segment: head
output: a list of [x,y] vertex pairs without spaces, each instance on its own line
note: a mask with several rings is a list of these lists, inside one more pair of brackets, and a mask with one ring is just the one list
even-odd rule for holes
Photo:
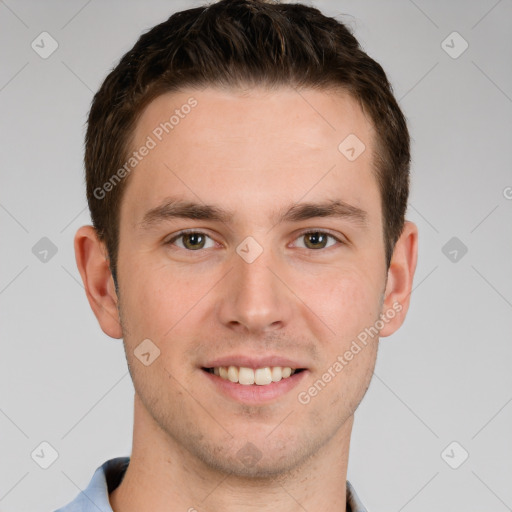
[[[309,6],[250,0],[227,0],[177,13],[144,34],[108,76],[94,98],[88,121],[85,156],[87,194],[93,226],[79,229],[75,243],[77,259],[90,303],[105,333],[123,339],[139,405],[140,421],[154,422],[171,442],[190,452],[208,466],[252,476],[275,474],[307,460],[347,425],[369,386],[380,337],[393,333],[405,319],[416,261],[416,227],[405,219],[409,186],[409,136],[406,123],[382,67],[366,54],[345,25]],[[294,392],[263,404],[242,404],[218,392],[206,370],[233,356],[255,358],[264,355],[288,360],[301,367]],[[245,464],[240,455],[249,443],[263,455],[256,465]],[[138,346],[149,338],[145,345],[156,358],[147,366],[137,358]],[[293,424],[282,424],[270,437],[266,437],[288,411],[293,412]]]

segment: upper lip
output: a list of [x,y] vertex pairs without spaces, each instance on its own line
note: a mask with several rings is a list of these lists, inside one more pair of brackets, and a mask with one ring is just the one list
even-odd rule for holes
[[238,355],[230,355],[217,358],[207,362],[203,367],[205,368],[224,367],[230,366],[245,367],[254,369],[268,367],[289,367],[293,369],[306,368],[306,366],[300,362],[277,355],[256,356]]

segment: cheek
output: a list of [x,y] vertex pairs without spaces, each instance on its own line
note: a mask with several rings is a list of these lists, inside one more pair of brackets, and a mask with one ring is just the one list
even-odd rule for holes
[[318,280],[315,286],[307,290],[308,304],[316,312],[334,332],[336,336],[343,340],[356,336],[365,327],[374,323],[379,314],[380,298],[380,292],[374,281],[366,274],[356,271],[340,271],[324,280],[322,286],[318,286]]
[[[121,298],[124,323],[132,339],[147,338],[158,340],[170,329],[180,316],[181,311],[187,302],[186,297],[189,292],[186,285],[178,280],[175,273],[172,277],[160,268],[154,268],[147,262],[138,261],[127,264],[123,269],[123,286],[121,290]],[[130,270],[126,271],[129,266]]]
[[176,296],[188,290],[179,268],[170,266],[170,260],[166,256],[165,248],[157,241],[140,241],[126,229],[120,231],[120,237],[118,255],[118,271],[121,284],[121,292],[125,301],[126,307],[130,307],[133,313],[148,311],[157,311],[158,305],[176,300]]
[[218,281],[218,276],[195,276],[191,278],[189,274],[167,265],[153,265],[149,262],[139,262],[138,269],[129,276],[129,283],[123,296],[127,300],[123,302],[123,325],[126,329],[125,343],[132,351],[138,343],[147,338],[153,341],[160,349],[160,361],[168,369],[181,374],[180,379],[187,378],[186,369],[189,363],[188,359],[191,340],[202,331],[200,318],[204,314],[205,300],[205,293]]
[[[377,341],[371,341],[365,345],[358,343],[358,353],[354,354],[350,351],[339,354],[344,362],[343,368],[339,374],[332,382],[336,381],[332,387],[332,392],[328,399],[330,407],[334,409],[340,408],[344,411],[349,411],[354,412],[364,396],[370,383],[375,365],[377,352]],[[348,361],[347,356],[352,353],[350,361]]]

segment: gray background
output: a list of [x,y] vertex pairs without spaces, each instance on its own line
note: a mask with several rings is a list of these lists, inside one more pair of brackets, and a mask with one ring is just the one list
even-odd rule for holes
[[[392,1],[311,1],[328,15],[343,17],[369,54],[384,66],[407,118],[413,140],[412,188],[408,216],[420,229],[419,259],[409,315],[403,327],[390,338],[382,339],[374,380],[355,417],[348,476],[369,511],[512,511],[512,376],[511,367],[512,249],[512,0],[450,1],[400,0]],[[0,1],[0,52],[1,160],[0,219],[2,258],[0,269],[0,321],[2,337],[0,367],[0,511],[52,510],[70,501],[88,483],[95,469],[108,458],[130,454],[133,390],[121,343],[103,335],[88,305],[75,264],[72,242],[75,229],[88,222],[82,172],[84,124],[93,94],[111,68],[143,32],[175,11],[202,4],[195,1],[116,2],[112,1],[7,1]],[[45,471],[30,456],[44,440],[58,451],[58,459]],[[30,45],[46,30],[60,46],[45,60]],[[45,236],[58,248],[44,257],[45,242],[31,250]],[[457,31],[470,47],[454,59],[465,43],[451,32]],[[455,470],[462,460],[463,449],[470,457]]]

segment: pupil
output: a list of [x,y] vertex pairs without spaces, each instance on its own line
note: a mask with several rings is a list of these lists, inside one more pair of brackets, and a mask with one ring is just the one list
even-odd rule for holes
[[316,245],[321,243],[323,247],[325,240],[325,235],[322,233],[316,232],[314,233],[310,233],[306,236],[308,236],[309,240],[311,240],[311,244],[310,245],[308,241],[308,245],[318,246]]
[[203,237],[201,234],[197,233],[190,233],[192,234],[187,234],[185,238],[187,241],[186,245],[193,247],[191,248],[196,248],[203,245],[202,242],[204,242]]

